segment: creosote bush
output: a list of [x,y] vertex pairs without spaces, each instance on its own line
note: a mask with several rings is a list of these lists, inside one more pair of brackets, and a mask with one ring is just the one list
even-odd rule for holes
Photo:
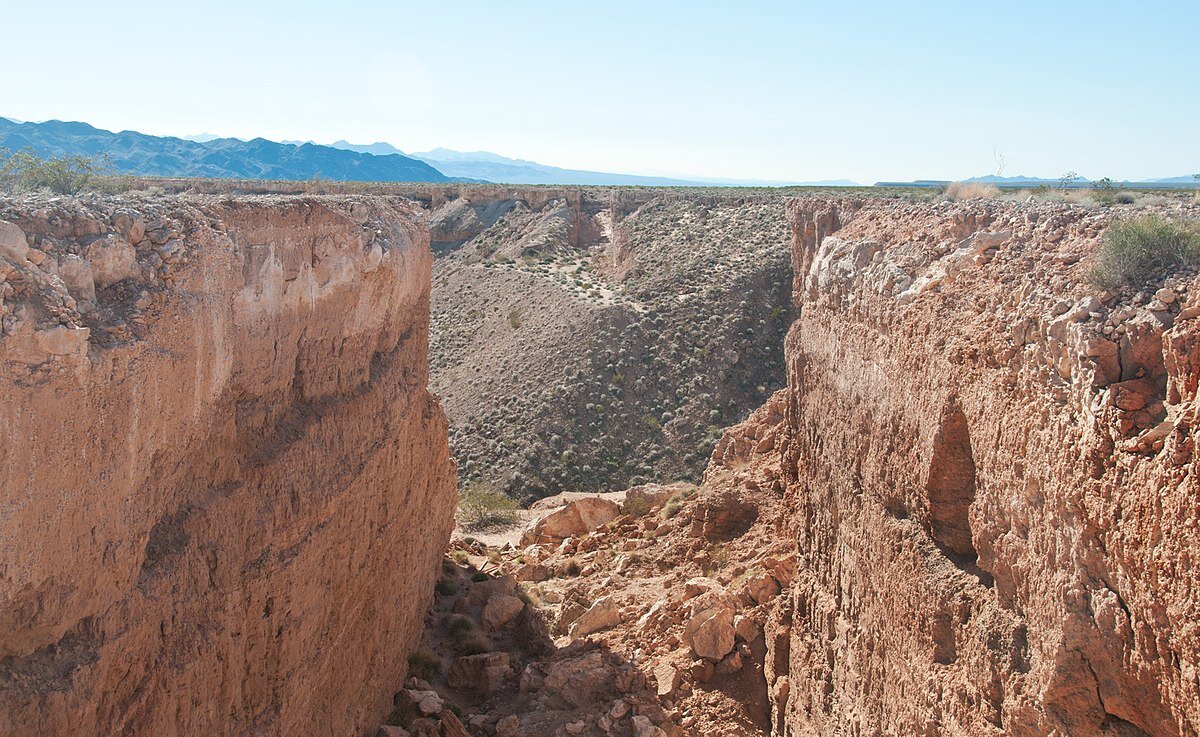
[[1156,214],[1135,218],[1113,221],[1105,232],[1102,245],[1090,275],[1092,283],[1105,288],[1138,283],[1150,277],[1155,271],[1200,263],[1200,223],[1169,220]]
[[517,521],[518,505],[515,500],[481,483],[472,483],[460,492],[456,518],[461,528],[468,530],[481,530],[512,525]]
[[46,159],[38,156],[28,149],[12,153],[0,148],[0,191],[19,192],[46,189],[56,194],[74,195],[89,187],[97,184],[112,172],[107,158],[77,155]]

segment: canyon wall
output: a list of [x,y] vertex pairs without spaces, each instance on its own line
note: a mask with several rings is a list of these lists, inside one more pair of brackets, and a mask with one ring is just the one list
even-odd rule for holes
[[[800,315],[787,336],[786,438],[778,444],[798,554],[796,575],[770,634],[767,678],[777,714],[775,733],[794,735],[1196,735],[1200,729],[1200,493],[1196,481],[1196,396],[1200,373],[1200,287],[1194,270],[1144,274],[1143,286],[1104,292],[1088,284],[1089,265],[1110,214],[1105,209],[979,201],[930,205],[884,201],[803,199],[793,203],[795,302]],[[1195,208],[1179,208],[1170,217],[1197,217]]]
[[421,213],[412,205],[380,198],[128,197],[0,200],[0,729],[4,735],[359,735],[381,722],[404,675],[406,653],[415,645],[452,523],[454,473],[448,454],[445,418],[427,387],[427,333],[431,255]]

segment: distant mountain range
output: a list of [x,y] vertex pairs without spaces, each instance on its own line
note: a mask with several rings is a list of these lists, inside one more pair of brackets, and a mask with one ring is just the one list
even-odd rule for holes
[[[845,179],[820,182],[794,182],[739,179],[697,178],[649,175],[638,175],[570,169],[541,164],[533,161],[511,158],[487,151],[463,152],[445,148],[436,148],[430,151],[410,153],[406,155],[430,164],[447,175],[507,184],[636,186],[756,186],[774,187],[783,186],[856,186],[854,182]],[[355,144],[342,140],[329,145],[337,148],[379,155],[404,154],[401,150],[383,141],[367,145]]]
[[318,176],[340,181],[409,182],[445,182],[451,179],[427,163],[401,155],[380,156],[308,143],[297,145],[269,141],[259,138],[248,141],[230,138],[213,138],[202,141],[171,137],[152,136],[131,131],[115,133],[77,122],[48,121],[41,123],[18,123],[0,117],[0,147],[14,151],[27,148],[44,157],[71,155],[106,155],[117,172],[145,176],[236,178],[286,180],[303,180]]
[[[15,151],[27,148],[42,156],[105,155],[119,173],[152,176],[304,180],[317,176],[339,181],[412,182],[441,182],[460,181],[534,185],[667,186],[731,186],[754,187],[810,186],[861,186],[847,179],[802,182],[625,174],[561,168],[483,151],[464,152],[443,148],[407,154],[390,143],[354,144],[342,139],[326,146],[309,141],[242,140],[203,133],[181,138],[153,136],[132,131],[114,133],[79,122],[46,121],[38,124],[0,117],[0,147]],[[1026,188],[1062,185],[1059,178],[987,175],[964,181],[990,183],[1003,188]],[[1117,185],[1143,188],[1200,186],[1191,175],[1133,182],[1113,182]],[[949,181],[920,180],[911,182],[879,182],[876,186],[944,187]],[[1082,178],[1070,186],[1087,187],[1093,183]]]
[[[1019,189],[1036,188],[1040,186],[1082,189],[1094,187],[1099,180],[1093,180],[1082,177],[1066,182],[1061,178],[1050,178],[1030,177],[1021,175],[1009,177],[986,175],[960,180],[969,183],[982,183],[993,184],[1002,189]],[[1124,180],[1111,182],[1112,186],[1145,189],[1195,188],[1200,187],[1200,181],[1191,175],[1135,181]],[[949,180],[916,180],[904,182],[895,181],[878,182],[873,186],[908,187],[944,187],[952,182]]]

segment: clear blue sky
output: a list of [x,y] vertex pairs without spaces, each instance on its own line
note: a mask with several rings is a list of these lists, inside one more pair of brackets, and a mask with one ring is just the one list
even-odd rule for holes
[[1200,170],[1200,1],[974,2],[529,2],[344,0],[336,3],[213,0],[199,3],[4,0],[0,54],[0,115],[29,120],[81,120],[109,129],[180,135],[209,132],[246,138],[387,141],[409,152],[431,148],[481,149],[558,165],[613,171],[654,171],[789,180],[959,178],[996,172],[995,149],[1007,159],[1005,174],[1056,176],[1070,169],[1089,177],[1144,178],[1182,175]]

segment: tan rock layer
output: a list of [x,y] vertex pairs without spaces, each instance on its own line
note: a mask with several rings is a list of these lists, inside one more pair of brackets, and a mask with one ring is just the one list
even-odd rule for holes
[[1100,293],[1086,283],[1088,263],[1109,216],[1103,211],[1056,205],[1015,205],[981,201],[937,206],[809,199],[792,203],[798,319],[789,333],[785,437],[762,453],[780,452],[799,556],[788,607],[768,625],[768,680],[779,718],[775,733],[795,735],[1195,735],[1200,733],[1200,566],[1200,492],[1196,485],[1196,389],[1200,376],[1200,291],[1194,273],[1150,276],[1170,282],[1169,304],[1140,295]]
[[0,733],[7,735],[357,735],[381,722],[404,675],[406,653],[415,645],[452,519],[454,487],[443,412],[426,389],[428,304],[431,257],[418,211],[380,198],[262,198],[239,200],[187,197],[150,200],[0,201],[0,216],[25,233],[30,254],[0,253],[0,626]]

